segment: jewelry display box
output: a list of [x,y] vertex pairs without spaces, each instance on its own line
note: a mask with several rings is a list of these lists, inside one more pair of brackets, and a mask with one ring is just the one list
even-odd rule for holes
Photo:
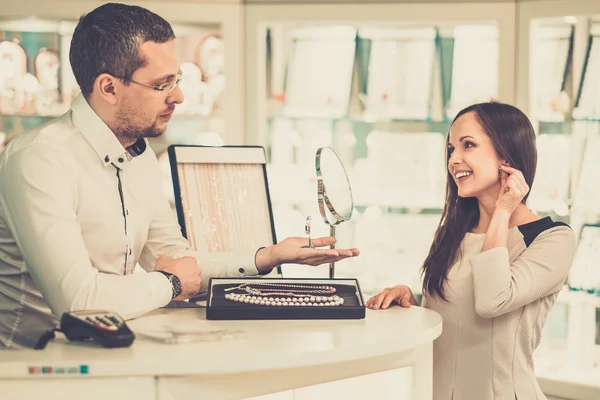
[[[254,250],[277,243],[266,168],[266,157],[265,148],[258,146],[230,146],[170,145],[168,151],[174,192],[176,213],[183,233],[194,250],[205,253],[218,252],[241,252]],[[278,266],[273,272],[273,277],[282,272]]]
[[283,319],[287,320],[298,319],[365,319],[365,306],[357,279],[316,279],[294,278],[287,279],[281,278],[211,278],[209,283],[206,316],[208,320],[274,320]]

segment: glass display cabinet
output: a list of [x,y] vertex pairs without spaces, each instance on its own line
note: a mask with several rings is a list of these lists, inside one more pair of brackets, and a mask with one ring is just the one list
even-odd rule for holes
[[[277,237],[302,236],[305,217],[318,215],[314,159],[316,150],[323,146],[332,146],[346,167],[352,187],[355,207],[353,219],[337,230],[338,245],[361,248],[361,257],[337,263],[336,275],[358,277],[367,296],[389,285],[404,283],[420,291],[420,267],[426,256],[441,215],[445,189],[445,141],[450,123],[459,110],[470,103],[495,99],[512,102],[513,55],[508,45],[514,34],[511,16],[514,4],[493,4],[411,5],[343,5],[344,13],[325,5],[247,5],[247,91],[248,142],[265,146],[269,156],[269,176]],[[328,276],[326,267],[311,269],[286,267],[283,272],[295,276]],[[313,223],[314,235],[328,235],[328,227],[324,224]]]
[[[54,21],[0,20],[0,116],[7,141],[24,130],[67,111],[73,98],[80,92],[71,70],[68,57],[71,37],[76,23],[69,21]],[[223,94],[225,86],[225,78],[223,74],[223,41],[219,36],[219,27],[194,27],[173,25],[178,39],[183,77],[181,88],[185,96],[184,102],[176,108],[174,121],[169,130],[174,131],[182,130],[181,125],[189,127],[190,119],[195,117],[196,133],[211,132],[224,133],[224,127],[214,121],[223,107]]]
[[598,92],[600,53],[600,4],[590,2],[578,4],[566,1],[540,2],[519,4],[520,30],[524,34],[519,39],[519,63],[517,103],[528,111],[538,135],[538,168],[530,205],[538,212],[569,223],[578,238],[578,248],[567,286],[558,299],[548,318],[536,366],[543,376],[580,383],[577,393],[560,391],[550,394],[558,395],[595,398],[599,392],[586,392],[592,384],[591,377],[600,374],[600,258],[597,254],[600,213],[598,202],[600,175],[600,125],[598,115]]

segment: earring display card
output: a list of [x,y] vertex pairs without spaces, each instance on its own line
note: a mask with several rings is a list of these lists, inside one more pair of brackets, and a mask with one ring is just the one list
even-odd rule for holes
[[571,271],[569,285],[574,290],[582,290],[591,294],[594,293],[600,295],[600,270],[597,265],[600,265],[600,225],[586,224],[582,226],[577,250]]
[[537,171],[534,184],[529,198],[531,206],[540,211],[551,211],[563,215],[568,209],[568,205],[571,180],[571,172],[572,136],[569,134],[543,134],[538,136],[537,141],[538,160],[537,165]]
[[573,113],[573,117],[577,119],[598,119],[600,116],[600,96],[598,95],[600,87],[600,74],[596,73],[600,65],[600,23],[593,23],[590,29],[590,35],[586,58],[586,67],[582,76],[579,89],[579,97],[576,103]]
[[268,278],[211,278],[209,284],[206,316],[208,320],[257,320],[328,319],[365,319],[365,307],[358,281],[354,279],[304,279],[300,278],[290,279]]
[[531,59],[531,89],[532,107],[536,119],[546,121],[564,121],[564,111],[560,101],[560,95],[567,72],[569,55],[572,50],[572,37],[574,30],[573,24],[559,24],[539,27],[533,31],[534,35],[533,40],[536,45],[531,47],[532,54]]

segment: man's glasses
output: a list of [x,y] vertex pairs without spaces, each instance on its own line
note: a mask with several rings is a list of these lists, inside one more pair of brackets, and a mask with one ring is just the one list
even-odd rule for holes
[[172,82],[168,82],[157,86],[153,86],[132,80],[128,80],[131,82],[142,86],[148,88],[152,89],[157,92],[160,92],[166,94],[166,97],[170,97],[175,89],[179,84],[182,79],[182,73],[180,70]]

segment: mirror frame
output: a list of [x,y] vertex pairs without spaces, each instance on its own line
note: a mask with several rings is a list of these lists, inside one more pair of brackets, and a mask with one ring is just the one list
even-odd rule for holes
[[[330,147],[322,147],[317,150],[315,159],[317,180],[318,184],[318,204],[321,215],[325,223],[331,226],[339,225],[339,224],[352,218],[354,207],[352,192],[347,172],[341,160],[335,151]],[[331,150],[342,166],[344,170],[346,181],[348,185],[352,204],[352,208],[348,217],[349,218],[345,218],[338,213],[335,209],[327,196],[326,185],[324,184],[321,166],[321,154],[324,149]],[[325,207],[326,206],[334,219],[333,224],[327,217]]]

